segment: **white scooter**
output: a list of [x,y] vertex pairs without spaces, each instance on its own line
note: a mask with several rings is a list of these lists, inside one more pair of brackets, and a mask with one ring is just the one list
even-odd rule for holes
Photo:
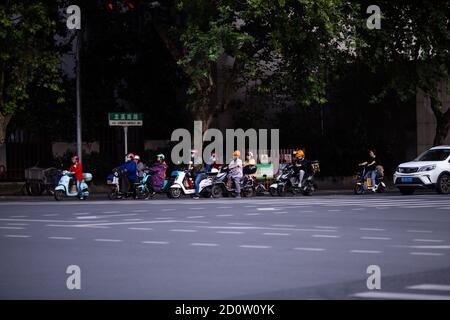
[[[168,196],[171,198],[179,198],[182,194],[187,195],[195,195],[195,187],[189,187],[188,177],[187,175],[188,171],[178,171],[178,174],[173,183],[170,187],[168,191]],[[220,172],[216,169],[212,169],[203,180],[201,180],[199,187],[199,194],[208,198],[211,194],[213,176]],[[193,185],[192,181],[190,185]]]
[[88,173],[83,173],[83,179],[80,184],[81,190],[80,195],[75,185],[74,190],[70,190],[69,184],[73,174],[66,170],[62,172],[62,176],[59,181],[58,185],[55,187],[54,194],[55,200],[59,201],[66,197],[78,197],[81,199],[85,199],[89,196],[89,192],[87,182],[92,181],[92,174]]

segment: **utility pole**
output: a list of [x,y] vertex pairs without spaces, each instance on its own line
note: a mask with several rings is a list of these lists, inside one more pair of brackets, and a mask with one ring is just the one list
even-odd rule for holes
[[81,28],[77,30],[76,60],[76,109],[77,143],[77,154],[79,157],[81,163],[82,160],[82,134],[81,111],[81,62],[80,62],[82,38],[82,33]]

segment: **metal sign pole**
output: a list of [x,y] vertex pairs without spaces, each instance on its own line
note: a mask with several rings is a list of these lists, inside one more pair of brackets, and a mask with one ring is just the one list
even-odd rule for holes
[[125,155],[128,154],[128,139],[127,141],[128,137],[128,126],[124,126],[123,129],[124,127],[124,139],[125,151]]

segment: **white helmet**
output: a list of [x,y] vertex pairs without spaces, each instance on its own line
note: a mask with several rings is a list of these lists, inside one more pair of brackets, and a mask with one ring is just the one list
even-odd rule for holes
[[219,170],[216,168],[212,168],[210,172],[213,173],[219,173]]
[[140,156],[139,155],[135,155],[134,159],[136,160],[140,160]]

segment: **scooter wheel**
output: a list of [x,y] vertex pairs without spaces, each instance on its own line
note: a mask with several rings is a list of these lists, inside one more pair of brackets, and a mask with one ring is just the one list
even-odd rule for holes
[[60,201],[63,199],[64,195],[64,191],[62,190],[56,190],[54,194],[54,196],[55,200]]
[[113,200],[117,199],[117,192],[115,190],[111,190],[108,192],[108,196],[109,200]]
[[363,194],[364,192],[364,188],[361,184],[357,184],[356,186],[355,184],[354,190],[354,194],[359,195]]
[[244,189],[242,193],[244,197],[252,197],[254,192],[253,193],[253,189],[251,188],[246,188],[248,189]]
[[181,194],[181,189],[179,188],[173,188],[169,189],[169,194],[170,198],[176,198],[174,199],[180,198]]
[[221,187],[217,185],[216,185],[212,187],[211,192],[211,196],[214,198],[218,198],[222,196],[223,191]]
[[276,196],[278,195],[277,190],[276,188],[272,187],[270,187],[269,190],[270,195],[272,196]]

